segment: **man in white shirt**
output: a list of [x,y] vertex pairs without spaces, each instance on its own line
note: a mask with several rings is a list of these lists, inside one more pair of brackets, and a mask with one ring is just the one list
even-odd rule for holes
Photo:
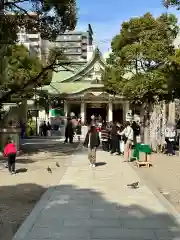
[[168,123],[166,128],[165,131],[165,140],[167,144],[167,154],[170,156],[175,154],[174,148],[175,138],[176,136],[176,132],[174,124],[170,123]]
[[118,133],[123,136],[125,144],[124,153],[124,159],[125,161],[129,161],[131,157],[131,151],[133,139],[133,130],[130,124],[130,122],[126,122],[125,127],[125,128],[122,132]]

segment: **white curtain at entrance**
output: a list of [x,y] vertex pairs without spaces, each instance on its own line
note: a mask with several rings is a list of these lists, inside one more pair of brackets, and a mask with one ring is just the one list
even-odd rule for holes
[[85,119],[85,103],[83,102],[81,102],[81,114],[82,122],[84,125]]
[[113,120],[113,104],[110,102],[108,105],[108,122],[112,122]]
[[68,103],[66,102],[64,102],[64,112],[66,117],[68,114],[69,108],[68,107]]

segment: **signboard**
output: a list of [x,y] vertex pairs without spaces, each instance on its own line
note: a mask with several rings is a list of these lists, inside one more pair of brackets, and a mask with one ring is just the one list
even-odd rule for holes
[[58,117],[65,116],[64,111],[61,109],[52,109],[49,111],[51,115],[51,117]]

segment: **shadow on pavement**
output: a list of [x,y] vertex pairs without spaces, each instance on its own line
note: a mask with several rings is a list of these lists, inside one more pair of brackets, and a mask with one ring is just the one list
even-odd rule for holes
[[[29,214],[46,189],[41,187],[41,186],[34,184],[16,184],[18,185],[10,186],[1,186],[0,189],[0,239],[3,240],[11,240],[13,236],[24,220]],[[12,178],[14,177],[13,175]]]
[[22,141],[21,144],[20,149],[21,155],[17,158],[17,162],[24,163],[32,163],[37,161],[38,160],[44,160],[49,159],[52,157],[65,156],[69,156],[73,154],[77,149],[79,145],[78,141],[73,143],[74,144],[65,144],[62,142],[57,141],[52,139],[27,139]]
[[107,164],[106,162],[96,162],[96,167],[103,166]]
[[[49,234],[53,240],[60,236],[62,240],[68,239],[72,240],[83,239],[88,239],[89,233],[92,239],[126,239],[130,240],[155,239],[175,239],[180,236],[180,233],[178,225],[168,214],[154,212],[140,206],[141,204],[123,205],[105,200],[101,192],[95,191],[91,189],[79,189],[72,185],[62,185],[52,188],[54,189],[48,203],[38,217],[29,234],[28,239],[40,239],[44,237],[48,238]],[[0,215],[1,219],[0,232],[0,240],[10,240],[17,229],[28,214],[45,189],[35,184],[20,184],[22,185],[0,187],[0,198],[1,208]],[[19,215],[14,214],[14,209],[19,210]],[[13,206],[10,206],[10,198],[13,198]],[[35,236],[35,231],[38,236]]]
[[20,168],[16,170],[17,175],[19,173],[24,173],[28,171],[28,169],[26,168]]

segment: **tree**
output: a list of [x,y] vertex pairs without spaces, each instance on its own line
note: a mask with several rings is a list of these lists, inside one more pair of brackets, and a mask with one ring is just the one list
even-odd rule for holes
[[169,7],[176,7],[178,11],[180,8],[180,1],[178,0],[163,0],[164,6],[168,8]]
[[[7,102],[13,94],[20,94],[26,89],[35,87],[41,82],[42,78],[46,79],[52,75],[52,71],[59,66],[65,67],[70,64],[67,60],[57,61],[58,58],[62,60],[62,50],[60,49],[51,52],[48,61],[44,64],[36,64],[36,70],[33,74],[29,69],[29,63],[30,59],[18,57],[18,62],[9,65],[10,58],[9,54],[12,44],[17,44],[17,34],[20,28],[24,27],[29,31],[39,31],[42,39],[52,41],[56,39],[57,35],[62,34],[66,30],[74,30],[77,21],[76,16],[76,0],[70,0],[56,1],[48,0],[44,1],[38,0],[30,0],[28,2],[32,4],[31,10],[35,14],[30,14],[26,9],[22,7],[22,4],[27,2],[26,0],[16,0],[8,1],[0,0],[0,13],[4,10],[11,12],[13,14],[1,14],[0,23],[0,72],[0,90],[1,94],[0,99],[0,103]],[[15,72],[16,67],[21,65],[20,75],[17,74],[20,72]],[[26,73],[25,77],[22,76]],[[14,50],[17,49],[17,45]],[[20,49],[24,51],[28,51]]]
[[169,98],[173,93],[168,91],[169,84],[172,83],[172,72],[174,72],[172,65],[172,58],[175,54],[175,49],[173,43],[178,33],[177,18],[173,15],[164,14],[157,18],[154,18],[149,12],[143,16],[131,19],[127,22],[123,22],[120,34],[114,37],[111,44],[112,48],[112,53],[107,61],[107,66],[103,78],[106,90],[114,94],[119,94],[133,102],[143,104],[145,120],[147,122],[149,112],[151,107],[154,102]]
[[28,50],[25,46],[21,45],[13,45],[8,45],[6,53],[6,65],[5,72],[1,75],[6,77],[0,77],[0,88],[1,92],[0,103],[8,102],[12,100],[13,96],[17,99],[19,98],[30,94],[31,95],[34,88],[50,83],[52,75],[52,71],[60,65],[64,66],[68,65],[68,61],[64,59],[63,55],[62,50],[56,49],[51,50],[47,64],[42,64],[42,61],[38,57],[30,55]]
[[[15,0],[10,1],[0,0],[0,12],[4,11],[12,13],[8,14],[1,15],[0,24],[0,36],[1,42],[7,43],[7,41],[11,43],[17,41],[17,33],[20,28],[24,27],[29,30],[36,30],[41,33],[42,39],[55,40],[57,35],[64,33],[65,30],[72,30],[75,28],[77,20],[76,17],[76,0],[62,0],[64,1],[59,0],[55,1],[49,0]],[[23,3],[27,3],[28,2],[31,6],[30,10],[34,13],[32,14],[23,7]],[[11,29],[11,31],[8,30]]]

